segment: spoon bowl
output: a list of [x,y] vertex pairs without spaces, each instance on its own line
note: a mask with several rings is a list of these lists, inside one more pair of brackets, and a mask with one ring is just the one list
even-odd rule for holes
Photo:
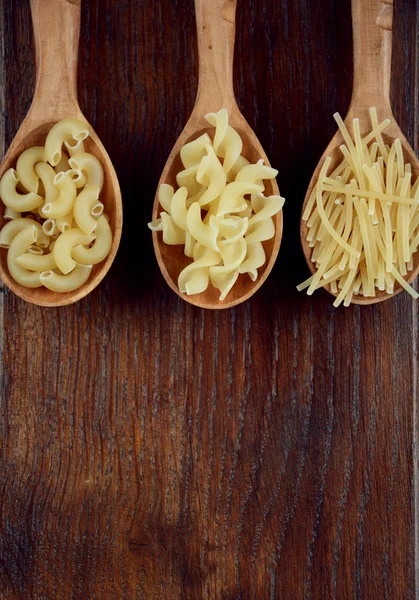
[[[84,142],[86,150],[98,158],[104,170],[104,184],[100,197],[105,212],[108,216],[113,238],[110,252],[103,262],[94,266],[86,283],[72,292],[58,293],[43,287],[35,288],[27,288],[17,283],[10,275],[7,266],[7,250],[0,249],[0,277],[11,291],[26,301],[43,307],[55,307],[67,305],[79,300],[91,292],[105,276],[113,262],[119,245],[122,229],[122,201],[118,180],[112,163],[102,143],[80,110],[77,100],[76,82],[78,46],[80,22],[80,0],[75,0],[71,3],[66,0],[31,0],[31,7],[34,29],[37,60],[37,83],[33,102],[27,116],[18,131],[0,167],[0,179],[8,169],[15,167],[18,158],[22,152],[33,146],[44,145],[47,134],[55,123],[65,118],[75,118],[86,123],[91,134]],[[5,224],[4,216],[5,206],[0,201],[0,228]],[[60,48],[60,52],[55,52],[57,44]],[[64,30],[67,37],[61,36]]]
[[[412,165],[412,182],[419,176],[419,161],[394,118],[389,100],[391,53],[392,17],[392,0],[388,0],[384,3],[379,0],[352,0],[352,13],[354,44],[354,86],[351,104],[347,115],[344,121],[349,133],[353,135],[352,124],[354,117],[359,119],[361,136],[365,135],[371,131],[369,107],[376,106],[380,122],[387,118],[392,120],[382,134],[384,142],[391,145],[396,138],[400,139],[405,161]],[[340,147],[344,142],[342,135],[339,130],[332,139],[322,156],[314,172],[308,187],[302,210],[303,215],[312,192],[318,180],[320,171],[327,156],[332,158],[328,173],[332,172],[343,158]],[[375,289],[375,297],[364,297],[359,294],[352,297],[351,304],[367,305],[381,302],[394,296],[402,291],[403,287],[396,280],[392,294]],[[317,273],[311,258],[314,249],[309,247],[307,240],[309,229],[306,222],[301,219],[300,230],[302,249],[311,274]],[[413,269],[405,280],[410,284],[419,274],[419,251],[413,255]],[[323,288],[334,296],[339,295],[332,292],[329,284]]]
[[[241,137],[243,144],[242,155],[252,163],[260,159],[264,159],[264,164],[270,166],[265,153],[259,141],[237,106],[233,88],[232,69],[234,45],[236,0],[195,0],[198,38],[199,68],[199,85],[196,103],[191,116],[171,152],[162,173],[158,186],[164,183],[177,187],[176,176],[184,168],[180,159],[180,151],[183,145],[206,133],[213,139],[215,128],[208,125],[204,115],[226,108],[229,116],[229,123]],[[219,300],[220,292],[210,284],[205,292],[189,296],[180,292],[177,284],[179,273],[192,261],[184,253],[182,246],[165,245],[159,232],[152,231],[153,243],[158,264],[167,284],[184,300],[198,307],[210,309],[230,308],[243,302],[252,296],[261,286],[268,276],[275,262],[281,242],[283,225],[282,210],[273,217],[275,228],[274,238],[263,243],[267,262],[258,270],[259,276],[254,283],[246,273],[240,275],[224,301]],[[276,180],[266,180],[264,195],[279,195]],[[152,218],[157,219],[162,208],[156,192]]]
[[[122,219],[121,198],[117,178],[111,162],[102,144],[97,136],[81,114],[67,116],[74,116],[80,120],[85,121],[89,128],[91,134],[84,143],[86,151],[97,157],[101,162],[104,172],[104,184],[100,199],[104,206],[104,211],[109,217],[109,223],[113,236],[112,246],[109,254],[103,262],[93,266],[89,279],[81,287],[74,291],[61,293],[52,291],[44,287],[34,288],[27,288],[17,283],[10,275],[7,266],[7,250],[0,249],[0,277],[11,291],[26,301],[40,306],[49,307],[64,306],[76,302],[91,292],[105,276],[112,264],[119,245],[122,228]],[[15,167],[17,159],[23,151],[33,146],[44,145],[46,136],[55,122],[49,122],[29,130],[26,135],[16,137],[5,158],[0,168],[0,179],[10,167]],[[6,207],[0,202],[0,229],[6,222],[3,216]],[[26,128],[24,122],[19,133]]]
[[[275,237],[263,243],[264,248],[267,259],[264,265],[258,270],[259,274],[258,278],[254,283],[247,274],[240,275],[224,301],[219,300],[219,291],[210,284],[205,292],[189,296],[180,293],[177,283],[179,273],[192,261],[184,253],[183,246],[170,246],[164,243],[161,235],[154,231],[152,232],[154,249],[159,266],[168,285],[181,297],[193,305],[203,308],[217,309],[230,308],[246,300],[256,292],[264,282],[272,269],[281,243],[283,225],[282,210],[273,217],[275,225]],[[206,133],[213,137],[214,128],[203,126],[205,120],[203,116],[195,121],[193,114],[173,149],[168,159],[159,182],[159,186],[164,183],[176,187],[176,176],[183,168],[180,157],[180,150],[182,146]],[[251,162],[255,162],[262,157],[268,166],[268,160],[262,148],[255,135],[237,109],[235,113],[229,112],[229,122],[239,134],[243,142],[242,154]],[[278,195],[279,191],[276,180],[266,180],[264,195]],[[157,219],[162,208],[156,193],[153,211],[153,220]],[[233,113],[236,119],[231,118]],[[235,121],[241,124],[235,125]]]

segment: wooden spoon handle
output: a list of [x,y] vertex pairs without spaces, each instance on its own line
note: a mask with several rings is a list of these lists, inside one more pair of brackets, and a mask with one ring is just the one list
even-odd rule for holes
[[80,25],[81,0],[30,0],[35,40],[37,73],[33,109],[45,117],[56,114],[58,108],[61,112],[65,112],[67,106],[74,111],[74,106],[78,106],[77,99],[77,66]]
[[352,12],[354,55],[354,78],[352,102],[352,106],[363,107],[375,106],[383,108],[391,112],[389,95],[391,70],[393,0],[352,0]]
[[223,107],[230,108],[236,105],[234,94],[233,83],[233,65],[235,34],[235,17],[237,0],[195,0],[195,5],[198,39],[199,69],[199,84],[196,105],[196,109],[204,112],[215,111]]

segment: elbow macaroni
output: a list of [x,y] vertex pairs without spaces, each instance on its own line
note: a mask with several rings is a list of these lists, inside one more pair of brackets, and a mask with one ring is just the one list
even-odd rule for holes
[[5,206],[3,217],[4,225],[0,231],[0,248],[7,249],[7,264],[10,275],[22,286],[34,288],[43,286],[55,292],[70,292],[83,285],[89,277],[93,266],[104,260],[111,250],[112,242],[112,232],[100,196],[104,182],[104,171],[98,159],[87,152],[84,141],[90,135],[86,124],[75,119],[66,119],[55,124],[47,136],[44,147],[38,146],[25,150],[17,160],[16,168],[6,171],[0,181],[0,196]]
[[72,139],[76,141],[76,142],[85,140],[89,135],[89,130],[84,123],[76,119],[65,119],[55,124],[48,134],[45,143],[45,153],[46,159],[52,166],[56,166],[60,162],[62,154],[62,147],[65,142]]
[[96,157],[87,153],[75,154],[71,159],[70,157],[69,163],[70,167],[75,170],[78,170],[85,174],[87,180],[85,185],[98,187],[101,192],[104,180],[104,175],[102,166]]
[[148,225],[152,231],[161,231],[164,243],[171,245],[184,245],[184,254],[194,260],[179,273],[178,284],[180,292],[190,295],[204,292],[210,283],[220,292],[219,300],[223,301],[238,279],[239,275],[247,273],[253,282],[258,278],[258,269],[264,265],[266,260],[263,242],[275,236],[275,226],[272,217],[282,209],[285,200],[279,196],[264,196],[265,180],[275,179],[278,172],[260,161],[253,165],[241,154],[243,145],[240,136],[228,123],[228,113],[225,108],[216,113],[212,113],[206,116],[207,121],[216,128],[213,139],[206,133],[181,147],[180,156],[184,169],[177,174],[176,181],[179,188],[175,191],[171,185],[162,184],[157,192],[162,211],[159,218]]

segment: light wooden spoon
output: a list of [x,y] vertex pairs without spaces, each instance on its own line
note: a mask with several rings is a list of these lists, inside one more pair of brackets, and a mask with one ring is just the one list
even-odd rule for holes
[[[207,132],[212,136],[214,130],[205,119],[206,114],[226,108],[229,114],[229,122],[241,136],[243,143],[242,153],[250,162],[255,162],[262,157],[268,166],[268,160],[260,143],[238,108],[234,95],[233,82],[233,61],[235,34],[235,16],[237,0],[195,0],[195,4],[198,38],[199,70],[199,82],[197,98],[193,111],[184,129],[173,148],[164,168],[158,185],[165,183],[176,187],[176,174],[183,169],[179,154],[181,146]],[[188,296],[179,292],[177,282],[179,274],[184,267],[192,261],[186,257],[182,246],[169,246],[163,242],[161,234],[153,231],[153,242],[158,264],[167,283],[183,299],[196,306],[213,309],[229,308],[246,300],[256,292],[265,281],[272,268],[278,253],[282,236],[282,211],[274,217],[275,229],[275,237],[264,244],[266,263],[259,270],[259,277],[254,283],[246,273],[240,276],[224,301],[219,300],[220,292],[210,284],[204,293]],[[266,181],[265,195],[279,194],[276,180]],[[156,195],[153,210],[153,220],[158,218],[162,208]]]
[[[77,64],[80,24],[80,0],[30,0],[34,30],[36,53],[36,86],[32,104],[8,151],[0,168],[0,178],[7,169],[15,167],[17,159],[22,152],[31,146],[44,145],[46,136],[54,123],[65,118],[77,118],[87,123],[79,107],[77,97]],[[122,202],[118,180],[109,156],[93,129],[89,124],[90,136],[85,143],[87,151],[95,155],[100,161],[104,169],[105,181],[100,198],[104,204],[113,236],[112,248],[107,258],[100,264],[94,266],[87,282],[81,287],[73,292],[61,293],[53,292],[43,287],[31,289],[17,284],[7,270],[7,250],[0,250],[0,277],[11,291],[25,300],[40,306],[62,306],[70,304],[84,297],[94,289],[107,273],[115,257],[120,241],[122,225]],[[1,202],[0,226],[4,225],[4,206]]]
[[[352,98],[349,110],[344,122],[352,134],[352,119],[359,117],[361,134],[369,132],[371,128],[370,124],[369,107],[376,106],[380,122],[389,117],[392,121],[383,134],[383,139],[390,145],[396,137],[401,140],[405,161],[412,165],[412,181],[419,175],[419,163],[413,151],[394,118],[390,103],[392,32],[393,4],[392,0],[352,0],[352,14],[354,57],[354,78]],[[327,155],[332,158],[329,174],[343,158],[339,147],[344,141],[339,131],[329,143],[315,170],[308,188],[303,207],[303,213],[312,191],[317,182],[320,170]],[[376,297],[353,296],[352,303],[365,305],[383,301],[400,292],[403,288],[396,281],[393,294],[376,290]],[[315,266],[311,261],[312,250],[307,243],[308,228],[306,222],[301,220],[300,233],[304,254],[311,273],[317,272]],[[409,283],[415,279],[419,271],[419,252],[414,257],[414,269],[409,274]],[[331,291],[328,285],[327,290],[334,295]]]

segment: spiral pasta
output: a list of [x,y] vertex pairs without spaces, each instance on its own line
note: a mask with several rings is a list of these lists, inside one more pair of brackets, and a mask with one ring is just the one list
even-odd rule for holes
[[275,236],[275,227],[272,217],[282,209],[284,198],[275,195],[267,197],[263,194],[265,188],[264,181],[274,179],[277,174],[276,170],[263,164],[263,159],[252,165],[242,154],[243,144],[239,134],[228,124],[228,113],[225,108],[218,112],[207,114],[206,119],[215,129],[213,139],[206,133],[181,147],[180,158],[184,169],[176,175],[177,190],[166,184],[159,186],[158,197],[162,209],[158,219],[147,224],[152,231],[162,232],[163,242],[169,245],[184,245],[184,254],[194,260],[179,273],[178,284],[180,292],[189,295],[203,293],[210,284],[220,292],[219,300],[224,300],[241,274],[247,274],[255,282],[258,276],[258,269],[264,265],[266,258],[263,243]]
[[[44,147],[38,146],[25,150],[17,160],[16,169],[8,169],[0,181],[0,196],[6,207],[4,218],[8,220],[0,232],[0,247],[8,251],[7,262],[9,273],[20,285],[31,288],[44,286],[53,291],[66,292],[76,289],[85,283],[91,272],[92,266],[102,261],[109,254],[112,243],[112,233],[103,210],[104,206],[98,200],[104,181],[103,169],[97,158],[87,153],[83,142],[90,133],[84,123],[74,119],[67,119],[54,125],[47,136]],[[70,157],[63,151],[63,145],[69,153]]]

